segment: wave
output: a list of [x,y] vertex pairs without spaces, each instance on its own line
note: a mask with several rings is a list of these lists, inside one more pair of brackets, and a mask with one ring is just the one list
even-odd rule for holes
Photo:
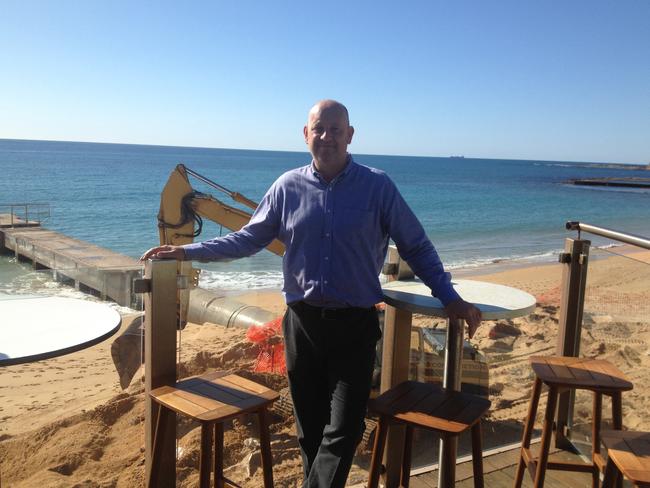
[[84,292],[62,282],[55,280],[51,272],[45,271],[29,271],[26,273],[18,275],[9,280],[0,280],[0,294],[14,296],[18,295],[25,296],[36,296],[40,297],[55,296],[65,298],[71,298],[102,303],[122,314],[128,314],[141,312],[141,311],[121,306],[113,301],[105,301],[93,295]]
[[445,263],[445,268],[451,270],[473,269],[498,264],[534,264],[555,262],[557,256],[561,251],[559,248],[554,250],[530,254],[520,254],[491,257],[476,257],[468,259],[448,260]]
[[257,289],[278,289],[282,288],[283,278],[281,271],[258,271],[254,272],[244,271],[239,272],[235,271],[229,272],[224,272],[208,270],[201,270],[199,277],[199,286],[206,289],[217,289],[223,291],[243,291]]

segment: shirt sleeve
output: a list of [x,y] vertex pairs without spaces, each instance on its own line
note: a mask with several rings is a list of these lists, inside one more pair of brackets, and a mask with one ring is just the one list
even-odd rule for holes
[[188,244],[183,246],[187,260],[210,261],[227,261],[249,256],[254,254],[265,248],[269,244],[278,236],[280,222],[278,216],[275,203],[276,185],[275,183],[267,192],[253,214],[248,224],[238,231],[232,232],[225,236],[212,239],[197,243]]
[[389,235],[395,243],[401,258],[405,260],[414,272],[432,291],[432,295],[436,297],[445,305],[461,298],[451,285],[451,275],[446,271],[433,245],[427,236],[421,224],[408,205],[393,182],[386,175],[387,181],[383,211],[384,220]]

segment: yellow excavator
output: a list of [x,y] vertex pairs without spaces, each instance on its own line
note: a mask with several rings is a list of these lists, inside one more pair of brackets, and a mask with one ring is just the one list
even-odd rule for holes
[[[232,231],[238,230],[248,223],[253,214],[227,204],[211,195],[197,191],[190,184],[189,175],[227,195],[234,201],[252,210],[256,209],[258,204],[239,193],[231,191],[215,182],[193,171],[182,164],[178,164],[171,173],[162,191],[158,219],[160,245],[182,245],[191,243],[201,233],[204,219],[208,219]],[[177,303],[179,329],[183,329],[188,321],[196,323],[208,322],[241,327],[264,324],[276,317],[268,311],[254,306],[243,304],[229,297],[196,287],[198,283],[198,270],[192,268],[192,262],[179,262],[179,274],[191,277],[191,286],[178,291]],[[137,318],[113,343],[110,351],[123,388],[127,388],[141,364],[141,346],[142,320]],[[279,256],[284,254],[285,247],[279,240],[274,240],[267,246],[268,250]]]
[[[231,231],[237,231],[249,222],[252,214],[227,204],[211,195],[196,191],[189,182],[189,175],[227,195],[234,201],[254,211],[259,205],[238,192],[234,192],[186,167],[179,163],[172,172],[162,192],[158,217],[160,244],[180,245],[189,244],[201,233],[204,218],[219,224]],[[179,318],[180,328],[184,327],[188,317],[190,289],[179,291]],[[284,254],[285,247],[279,240],[274,240],[267,246],[268,250],[280,256]],[[191,262],[179,263],[181,274],[194,277],[195,284],[198,273],[191,268]],[[203,308],[196,310],[202,314]],[[201,300],[192,299],[198,303]]]

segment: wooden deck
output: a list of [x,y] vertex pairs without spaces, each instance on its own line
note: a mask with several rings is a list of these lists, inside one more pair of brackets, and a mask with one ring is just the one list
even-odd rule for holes
[[35,269],[48,269],[53,271],[54,277],[63,281],[70,280],[79,289],[95,293],[103,298],[109,298],[124,306],[134,306],[138,299],[132,290],[132,281],[141,274],[142,265],[135,259],[109,250],[44,228],[39,225],[26,224],[12,227],[7,226],[10,216],[0,214],[0,243],[0,251],[11,252],[20,260],[31,262]]
[[[502,448],[502,452],[497,449],[484,451],[483,465],[484,479],[484,487],[489,488],[512,488],[520,450],[519,446],[513,444]],[[545,480],[545,488],[591,488],[591,474],[585,473],[547,470]],[[428,471],[424,468],[412,470],[410,481],[410,488],[438,488],[438,469]],[[471,457],[467,456],[459,459],[456,471],[456,488],[473,488],[474,484]],[[553,448],[552,440],[550,460],[580,462],[585,461],[578,455]],[[357,477],[354,483],[348,488],[366,488],[368,479],[364,476],[361,482],[361,477]],[[522,488],[532,488],[533,484],[529,475],[526,471],[523,481]],[[532,442],[533,453],[538,453],[539,437]],[[623,487],[628,488],[632,485],[625,481]]]
[[[489,488],[512,488],[518,459],[519,449],[513,449],[508,451],[484,457],[484,464],[485,486]],[[582,473],[547,470],[545,486],[552,488],[591,488],[591,475]],[[473,488],[472,462],[470,461],[457,465],[456,478],[456,488]],[[437,488],[437,470],[412,476],[410,482],[410,488]],[[579,460],[578,456],[561,451],[556,451],[551,455],[551,459],[574,460]],[[530,476],[526,473],[522,487],[529,488],[533,486]]]

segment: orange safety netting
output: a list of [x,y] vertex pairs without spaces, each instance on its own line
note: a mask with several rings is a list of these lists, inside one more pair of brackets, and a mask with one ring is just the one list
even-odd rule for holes
[[261,326],[250,326],[247,331],[247,338],[252,342],[259,344],[260,350],[254,366],[254,372],[260,372],[282,374],[286,374],[286,366],[284,352],[284,345],[282,341],[282,317],[279,317]]

